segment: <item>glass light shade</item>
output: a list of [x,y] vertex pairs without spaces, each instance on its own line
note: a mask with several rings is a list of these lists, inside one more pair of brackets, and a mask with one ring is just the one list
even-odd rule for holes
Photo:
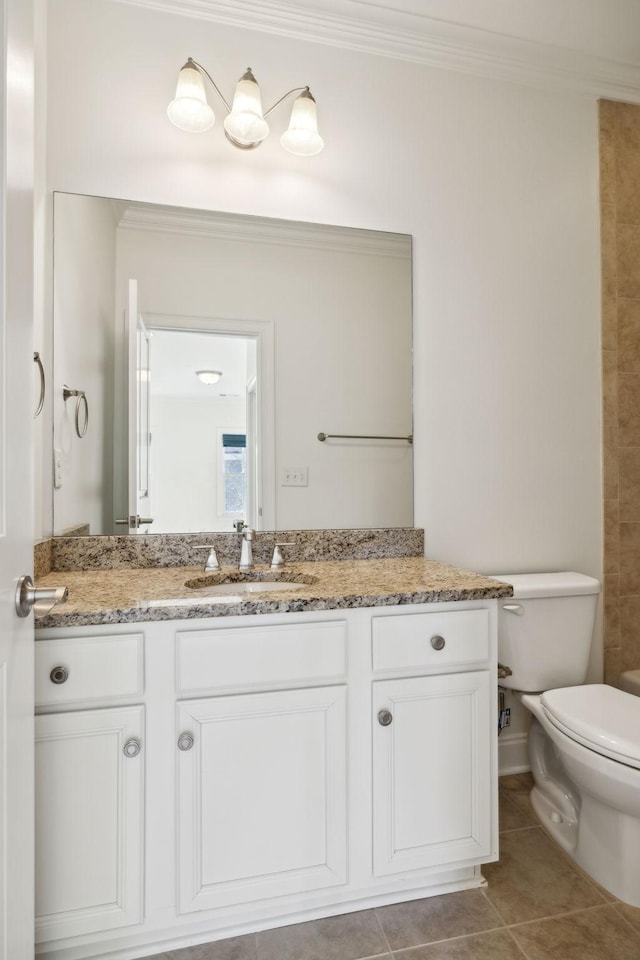
[[215,121],[214,112],[207,102],[203,76],[192,62],[188,61],[180,70],[177,83],[176,95],[167,108],[168,117],[175,126],[187,132],[203,132],[211,128]]
[[260,89],[249,67],[237,84],[235,90],[231,113],[224,119],[224,126],[228,136],[237,146],[248,148],[258,145],[269,134],[269,127],[263,116]]
[[307,88],[296,99],[293,105],[289,127],[280,140],[282,147],[290,153],[299,156],[312,156],[318,154],[324,148],[324,142],[318,133],[316,102]]
[[196,370],[196,375],[201,382],[208,385],[212,385],[218,382],[222,375],[222,371],[212,370]]

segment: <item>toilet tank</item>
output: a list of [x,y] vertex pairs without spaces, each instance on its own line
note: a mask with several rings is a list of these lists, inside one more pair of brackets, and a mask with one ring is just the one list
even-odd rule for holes
[[526,692],[539,692],[559,687],[583,684],[586,678],[600,584],[597,579],[574,572],[507,575],[495,575],[496,579],[512,584],[514,591],[513,599],[498,600],[498,658],[500,663],[511,668],[512,675],[499,681],[501,686]]

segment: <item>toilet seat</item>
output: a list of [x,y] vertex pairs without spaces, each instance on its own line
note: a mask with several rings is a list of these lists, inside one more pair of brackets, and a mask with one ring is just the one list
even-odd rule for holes
[[593,684],[558,689],[547,691],[541,695],[540,703],[549,722],[571,739],[599,754],[640,770],[640,698],[603,684]]

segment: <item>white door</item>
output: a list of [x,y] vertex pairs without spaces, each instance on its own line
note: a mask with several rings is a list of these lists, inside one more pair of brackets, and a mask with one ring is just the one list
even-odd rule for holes
[[33,570],[33,479],[32,475],[33,413],[37,400],[32,394],[33,336],[33,24],[32,5],[21,0],[0,0],[0,16],[4,22],[2,88],[0,119],[6,148],[0,152],[0,273],[0,286],[5,292],[0,304],[0,443],[0,675],[0,929],[0,960],[33,960],[33,618],[18,619],[15,609],[16,581]]
[[44,715],[36,717],[36,850],[38,866],[36,878],[36,941],[42,942],[118,928],[142,921],[144,745],[143,741],[144,709],[141,705],[119,708]]
[[488,671],[374,682],[373,687],[374,720],[373,779],[374,820],[374,874],[378,876],[399,873],[408,870],[489,860],[492,852],[492,822],[491,739],[495,734],[491,725],[491,698],[496,694]]
[[151,439],[149,418],[150,414],[149,398],[150,390],[150,335],[139,312],[137,281],[129,279],[127,319],[128,343],[128,412],[129,442],[128,449],[129,533],[146,532],[150,529],[147,521],[152,521],[150,493],[150,447]]
[[178,704],[179,758],[178,860],[179,864],[178,912],[185,913],[340,885],[346,882],[345,687],[329,687],[211,698]]
[[252,377],[246,388],[246,521],[249,527],[259,530],[263,528],[260,503],[260,474],[258,450],[258,429],[257,422],[258,412],[257,381],[256,377]]

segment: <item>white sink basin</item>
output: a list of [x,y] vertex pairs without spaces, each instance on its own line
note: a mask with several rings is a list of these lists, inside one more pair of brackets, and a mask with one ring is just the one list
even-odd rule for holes
[[203,596],[216,595],[236,596],[240,594],[247,594],[282,591],[298,589],[308,585],[301,582],[288,582],[280,581],[276,582],[258,581],[241,581],[239,582],[224,583],[192,588],[193,592]]

